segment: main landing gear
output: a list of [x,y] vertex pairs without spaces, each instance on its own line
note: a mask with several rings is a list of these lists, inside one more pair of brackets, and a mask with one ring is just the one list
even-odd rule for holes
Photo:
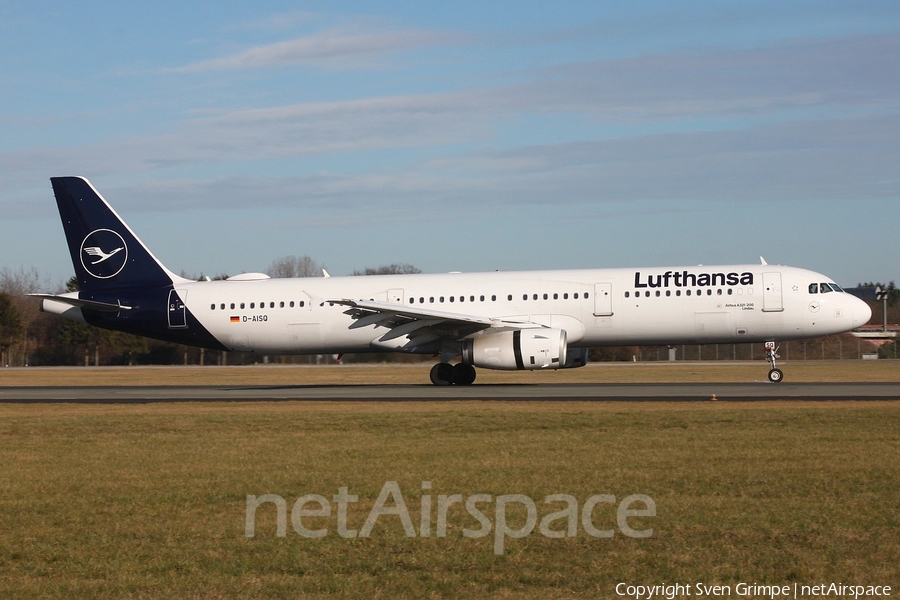
[[776,346],[776,342],[772,341],[773,342],[766,342],[765,346],[766,358],[772,368],[769,370],[768,377],[769,381],[773,383],[780,383],[783,379],[783,372],[776,367],[776,359],[781,357],[777,353],[779,346]]
[[473,383],[476,377],[476,372],[474,367],[467,364],[461,363],[454,365],[446,362],[442,362],[434,365],[431,370],[430,377],[433,384],[443,386],[454,384],[459,385],[469,385]]

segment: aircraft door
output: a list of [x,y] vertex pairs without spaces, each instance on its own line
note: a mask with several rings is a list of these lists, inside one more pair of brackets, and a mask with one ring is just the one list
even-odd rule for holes
[[594,297],[594,308],[593,312],[594,316],[609,316],[613,315],[612,306],[612,284],[608,282],[595,284]]
[[781,273],[777,272],[763,272],[763,286],[764,290],[763,303],[763,312],[780,312],[784,310],[783,305]]
[[186,315],[186,307],[184,301],[187,294],[187,290],[179,290],[173,289],[169,291],[168,302],[168,324],[169,328],[187,328]]

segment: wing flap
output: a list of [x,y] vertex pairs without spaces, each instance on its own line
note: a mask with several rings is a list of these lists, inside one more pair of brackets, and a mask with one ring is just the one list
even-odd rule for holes
[[[545,326],[531,321],[526,317],[492,318],[434,310],[429,308],[369,300],[335,299],[326,299],[329,303],[349,307],[345,312],[356,320],[350,327],[354,329],[372,326],[389,328],[387,332],[373,340],[372,344],[381,347],[391,347],[400,350],[411,350],[439,340],[454,341],[461,340],[489,328],[496,331],[540,328]],[[407,338],[405,344],[401,338]]]
[[[498,322],[494,319],[463,314],[440,311],[424,308],[415,308],[405,305],[383,302],[362,300],[340,299],[328,299],[327,302],[350,307],[352,309],[364,311],[368,313],[378,313],[386,316],[390,315],[408,320],[429,319],[437,319],[441,321],[454,321],[462,323],[483,325],[488,328]],[[353,314],[349,310],[346,314]]]

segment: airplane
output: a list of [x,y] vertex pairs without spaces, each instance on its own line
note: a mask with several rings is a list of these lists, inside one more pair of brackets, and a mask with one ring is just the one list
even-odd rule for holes
[[603,346],[765,342],[770,382],[782,382],[784,373],[776,366],[778,342],[843,333],[869,322],[871,309],[823,274],[799,268],[761,264],[570,270],[330,277],[275,279],[261,273],[245,273],[217,281],[192,281],[174,274],[157,259],[85,177],[54,177],[51,181],[80,290],[61,294],[40,294],[42,311],[95,326],[213,350],[252,352],[262,355],[400,352],[438,356],[429,376],[433,385],[472,385],[478,368],[509,370],[565,369],[585,366],[590,347]]

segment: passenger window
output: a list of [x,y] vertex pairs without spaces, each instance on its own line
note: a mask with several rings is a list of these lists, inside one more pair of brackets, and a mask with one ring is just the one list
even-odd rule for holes
[[289,307],[292,308],[295,306],[295,302],[294,301],[290,301],[289,303]]
[[511,294],[509,295],[508,296],[508,301],[512,301],[513,298]]
[[556,300],[558,300],[558,293],[554,293],[553,295],[553,299]]
[[243,309],[245,308],[245,303],[241,302],[243,303],[240,303],[240,308]]
[[666,296],[669,297],[671,296],[671,290],[666,290]]
[[564,293],[563,295],[563,299],[567,300],[569,296],[568,293]]
[[691,295],[691,290],[687,289],[689,290],[686,290],[686,295],[689,296]]
[[250,309],[253,309],[255,307],[255,303],[251,302],[250,305]]
[[225,305],[223,302],[220,306],[221,311],[222,310],[225,310]]
[[656,297],[660,297],[661,296],[661,292],[658,290],[656,290],[655,295]]
[[211,305],[211,310],[215,310],[216,306],[214,303],[212,304]]
[[590,298],[589,297],[589,295],[587,292],[583,294],[583,297],[586,299]]
[[231,302],[230,307],[232,310],[235,308],[235,304],[233,303],[232,304]]
[[[574,293],[573,298],[575,299],[579,299],[579,295],[578,293]],[[649,296],[649,293],[648,294]]]
[[533,294],[533,300],[538,300],[538,294]]
[[305,306],[305,301],[301,300],[299,303],[300,308]]
[[624,295],[626,299],[630,297],[630,292],[626,291]]
[[[274,308],[275,304],[274,302],[270,302],[270,308]],[[283,307],[283,302],[282,305]]]

